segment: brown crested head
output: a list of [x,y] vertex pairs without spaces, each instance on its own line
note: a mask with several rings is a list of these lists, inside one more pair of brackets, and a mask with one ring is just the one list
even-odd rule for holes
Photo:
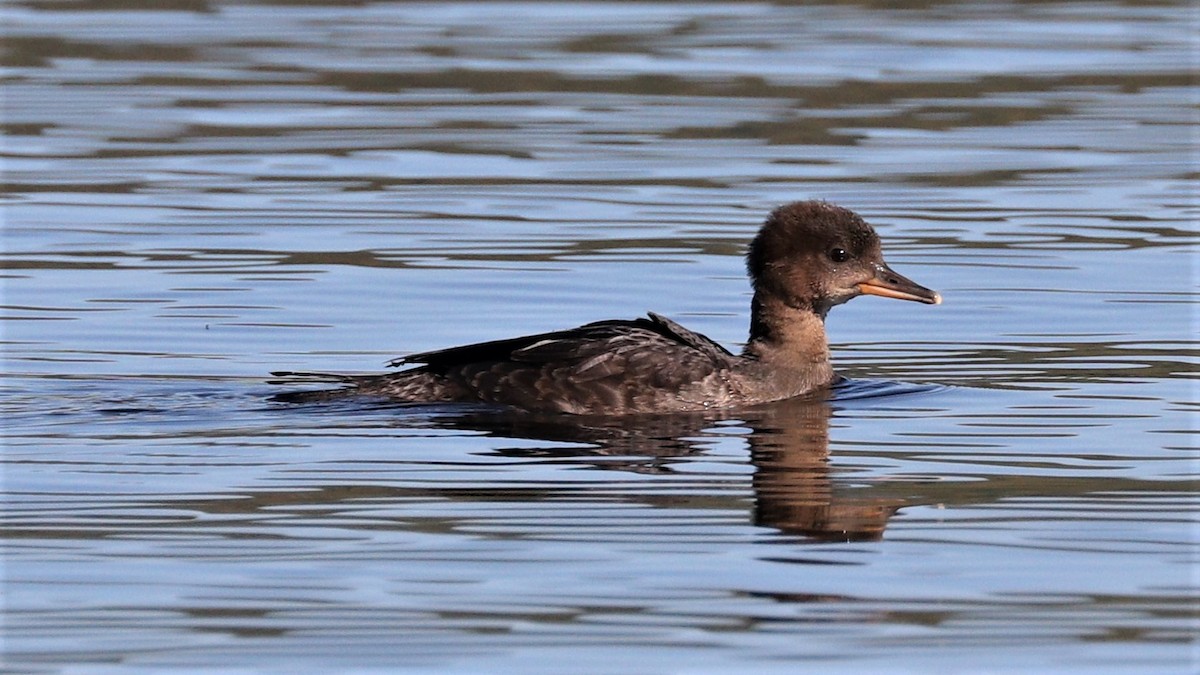
[[748,272],[756,294],[771,296],[792,307],[811,310],[822,316],[833,306],[865,293],[934,304],[940,303],[940,296],[892,271],[883,260],[880,239],[871,226],[850,210],[821,201],[802,201],[784,205],[774,210],[750,245],[746,258]]

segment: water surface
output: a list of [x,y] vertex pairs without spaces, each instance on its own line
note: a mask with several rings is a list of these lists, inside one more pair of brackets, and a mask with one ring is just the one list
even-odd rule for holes
[[[3,147],[3,664],[18,671],[203,669],[500,672],[686,672],[1193,672],[1197,666],[1196,226],[1196,13],[1185,3],[835,3],[807,6],[742,3],[170,3],[153,12],[132,3],[25,1],[5,5]],[[749,296],[740,254],[770,207],[812,197],[855,208],[878,227],[891,265],[946,297],[938,308],[865,297],[833,311],[828,328],[845,384],[826,395],[724,416],[586,420],[528,417],[443,406],[271,404],[270,370],[373,371],[404,353],[658,311],[737,349],[745,334]]]

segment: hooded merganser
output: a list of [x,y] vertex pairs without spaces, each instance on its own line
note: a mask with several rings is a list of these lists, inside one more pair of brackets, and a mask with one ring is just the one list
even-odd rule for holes
[[[892,271],[883,261],[880,240],[870,225],[852,211],[820,201],[802,201],[774,209],[750,245],[745,261],[753,289],[749,339],[740,355],[733,354],[715,342],[655,313],[639,319],[600,321],[572,329],[413,354],[393,360],[388,366],[415,365],[399,372],[379,375],[316,375],[346,385],[338,389],[277,394],[275,401],[310,402],[352,396],[380,397],[410,403],[453,402],[499,404],[527,411],[609,415],[698,411],[742,407],[800,396],[834,381],[824,324],[829,309],[864,293],[937,305],[940,295]],[[311,375],[281,371],[278,376]]]

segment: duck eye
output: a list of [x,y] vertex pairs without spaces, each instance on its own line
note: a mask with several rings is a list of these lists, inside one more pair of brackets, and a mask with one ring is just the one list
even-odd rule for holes
[[829,258],[836,263],[841,263],[846,261],[850,258],[848,253],[844,248],[836,247],[829,251]]

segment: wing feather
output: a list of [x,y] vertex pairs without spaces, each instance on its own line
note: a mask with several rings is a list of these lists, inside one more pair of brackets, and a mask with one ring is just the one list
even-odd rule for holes
[[515,361],[532,364],[577,361],[581,364],[596,365],[593,360],[605,353],[618,353],[658,342],[691,347],[718,363],[723,364],[734,356],[717,343],[658,314],[650,313],[648,318],[600,321],[572,329],[473,344],[412,354],[391,360],[389,366],[424,364],[435,368],[482,362]]
[[646,318],[594,322],[574,329],[474,344],[410,355],[392,361],[390,365],[420,365],[388,377],[397,378],[420,373],[434,377],[449,390],[469,392],[475,400],[510,404],[529,409],[555,409],[566,412],[639,409],[648,397],[678,397],[693,384],[722,377],[722,371],[733,366],[736,357],[715,342],[655,313]]

